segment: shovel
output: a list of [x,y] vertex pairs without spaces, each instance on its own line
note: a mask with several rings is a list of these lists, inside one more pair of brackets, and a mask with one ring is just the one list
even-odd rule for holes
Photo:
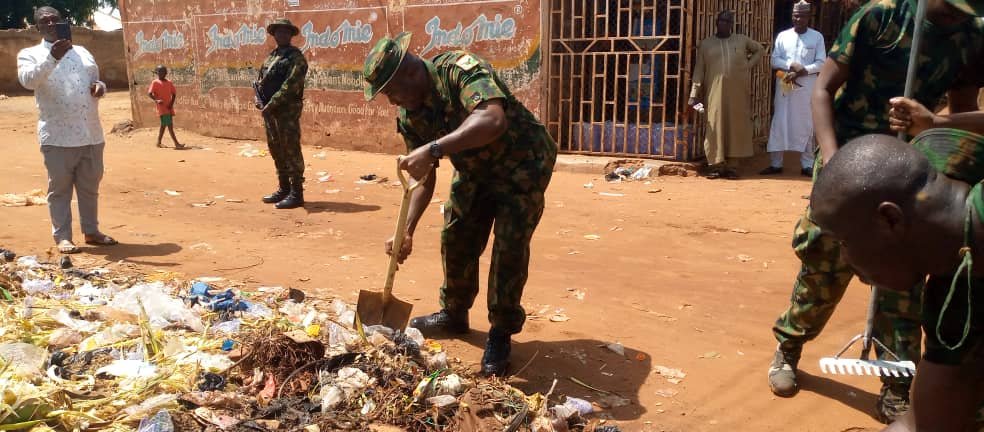
[[[845,347],[833,357],[825,357],[820,360],[821,370],[825,373],[833,374],[866,375],[905,377],[915,376],[916,365],[911,361],[900,361],[899,357],[876,338],[872,336],[873,321],[877,308],[877,294],[878,288],[873,286],[871,292],[866,326],[864,333],[857,335],[848,342]],[[913,90],[915,75],[917,71],[918,57],[922,34],[922,24],[925,19],[927,6],[927,0],[918,0],[910,56],[908,63],[904,92],[904,97],[911,98]],[[893,357],[896,361],[870,360],[872,341]],[[862,353],[860,359],[843,359],[839,357],[858,340],[862,340]],[[907,134],[903,131],[898,133],[898,139],[904,140]]]
[[396,226],[393,247],[384,287],[382,292],[377,292],[361,290],[358,298],[357,311],[358,317],[362,325],[382,325],[395,330],[403,330],[408,323],[413,306],[412,304],[398,299],[392,295],[395,274],[398,268],[398,262],[399,252],[402,248],[405,235],[410,202],[412,192],[424,182],[426,177],[410,185],[402,170],[399,168],[400,160],[397,160],[397,173],[403,189],[403,194],[400,211]]

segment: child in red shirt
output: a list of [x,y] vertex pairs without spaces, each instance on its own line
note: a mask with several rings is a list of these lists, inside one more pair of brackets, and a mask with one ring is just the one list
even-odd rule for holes
[[166,67],[162,65],[158,65],[155,70],[157,74],[158,78],[151,83],[149,90],[148,95],[156,104],[156,108],[161,120],[161,125],[157,141],[157,147],[162,148],[162,139],[165,128],[167,128],[174,143],[176,149],[184,149],[184,145],[180,144],[175,135],[173,128],[174,105],[176,98],[176,89],[172,82],[166,79],[168,71]]

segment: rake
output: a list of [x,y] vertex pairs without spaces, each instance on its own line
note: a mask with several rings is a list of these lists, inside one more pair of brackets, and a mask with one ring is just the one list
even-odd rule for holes
[[[877,308],[877,287],[872,287],[867,316],[866,326],[864,332],[855,336],[834,356],[820,359],[820,368],[825,373],[836,375],[865,375],[903,377],[911,377],[915,375],[916,365],[911,361],[903,361],[891,350],[876,338],[872,336],[874,318]],[[850,358],[840,358],[844,353],[859,340],[861,341],[862,351],[860,358],[856,359]],[[892,357],[894,361],[888,360],[870,359],[871,349],[874,343]]]
[[[833,357],[825,357],[820,360],[820,365],[822,372],[830,374],[890,376],[895,377],[911,377],[915,375],[916,365],[911,361],[903,361],[880,341],[872,336],[873,321],[877,308],[876,302],[878,287],[872,286],[867,317],[866,327],[863,333],[855,336]],[[917,69],[918,54],[921,42],[923,22],[926,16],[927,0],[918,0],[917,4],[914,29],[904,89],[904,97],[908,98],[912,97],[915,76]],[[870,353],[872,346],[872,341],[888,354],[896,361],[876,360],[870,360]],[[862,352],[860,359],[846,359],[840,357],[859,339],[862,343]],[[904,140],[906,135],[905,131],[899,131],[898,136],[899,140]]]

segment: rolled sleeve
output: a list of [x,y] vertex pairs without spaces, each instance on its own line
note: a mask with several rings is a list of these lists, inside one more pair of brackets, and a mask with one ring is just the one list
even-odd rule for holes
[[496,82],[489,70],[482,66],[478,66],[468,71],[462,71],[461,77],[459,81],[460,88],[459,95],[459,100],[462,106],[470,112],[483,102],[496,99],[505,99],[506,95]]

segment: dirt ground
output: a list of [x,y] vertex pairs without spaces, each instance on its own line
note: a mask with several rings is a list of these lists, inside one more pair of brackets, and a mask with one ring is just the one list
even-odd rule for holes
[[[789,245],[793,224],[804,209],[810,182],[792,173],[796,165],[790,157],[787,176],[730,181],[661,176],[650,183],[607,184],[601,176],[557,171],[547,197],[548,208],[534,241],[531,272],[523,302],[531,317],[513,345],[514,371],[528,364],[513,380],[522,390],[547,392],[553,379],[559,380],[556,393],[597,400],[602,396],[573,382],[571,378],[632,400],[630,405],[614,409],[607,414],[626,431],[875,431],[879,424],[871,417],[878,387],[877,378],[822,376],[816,360],[832,354],[863,326],[867,289],[855,281],[824,334],[805,349],[802,361],[802,391],[792,399],[774,398],[767,385],[767,368],[776,345],[770,326],[787,304],[798,263]],[[270,157],[241,157],[244,144],[263,150],[265,143],[211,138],[178,129],[179,139],[195,149],[181,152],[153,147],[157,130],[141,129],[126,137],[109,134],[113,124],[131,118],[127,93],[111,93],[101,104],[101,117],[107,133],[106,169],[100,205],[101,228],[123,243],[117,247],[87,248],[73,259],[81,265],[123,261],[146,271],[165,270],[192,276],[217,276],[246,281],[252,286],[286,285],[323,297],[337,296],[354,303],[359,289],[380,289],[387,263],[381,244],[391,234],[399,206],[400,189],[389,184],[357,184],[360,175],[372,173],[394,179],[394,156],[306,148],[308,205],[303,209],[280,211],[258,200],[276,185]],[[0,193],[23,193],[47,185],[36,137],[36,108],[30,95],[0,100]],[[415,237],[415,253],[396,276],[396,295],[415,304],[415,312],[428,313],[437,308],[437,289],[441,281],[439,205],[430,206]],[[24,255],[44,255],[52,246],[47,207],[0,207],[0,245]],[[445,341],[453,355],[473,364],[480,360],[486,329],[484,287],[470,315],[476,330],[462,340]],[[655,372],[657,366],[683,369],[687,377],[675,385]],[[446,163],[439,176],[438,198],[446,197],[450,171]],[[625,358],[602,347],[614,341],[625,345]],[[330,173],[332,181],[318,182],[320,171]],[[559,323],[548,319],[556,313],[570,318]],[[75,222],[76,241],[82,237]]]

